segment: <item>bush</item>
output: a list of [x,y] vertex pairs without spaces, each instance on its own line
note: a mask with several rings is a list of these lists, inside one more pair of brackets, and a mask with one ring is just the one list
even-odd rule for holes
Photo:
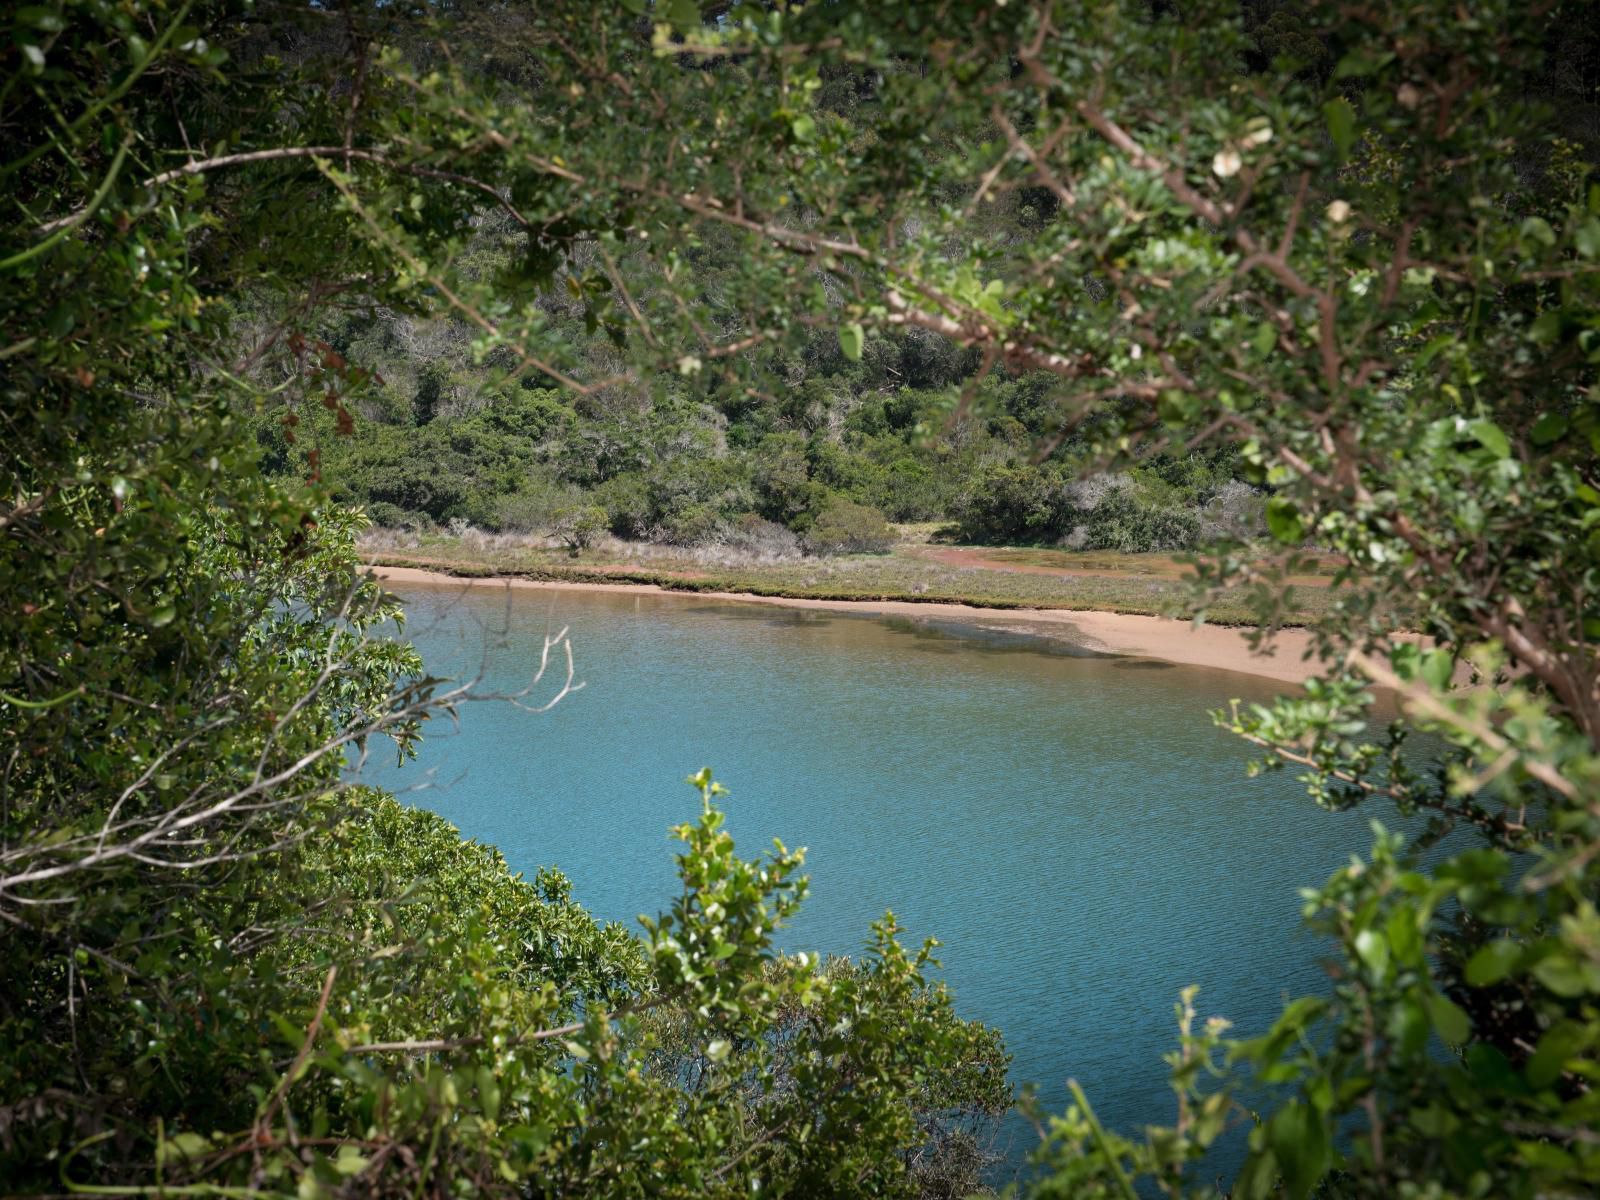
[[523,489],[498,501],[495,512],[497,528],[502,531],[520,533],[544,533],[549,530],[559,512],[579,504],[581,498],[575,490],[552,482],[545,478],[536,475],[525,483]]
[[369,504],[366,508],[367,515],[375,527],[397,529],[404,526],[408,515],[405,510],[390,502],[380,501]]
[[1070,531],[1062,542],[1071,548],[1136,553],[1184,550],[1194,548],[1200,540],[1201,518],[1195,507],[1187,503],[1182,491],[1159,480],[1141,479],[1131,475],[1090,475],[1074,481],[1066,490]]
[[591,493],[594,498],[606,511],[611,532],[621,538],[632,540],[644,540],[648,538],[651,526],[651,505],[645,482],[639,475],[630,473],[613,477],[602,484]]
[[709,504],[691,502],[675,505],[652,531],[653,539],[671,545],[690,547],[709,545],[722,540],[726,527],[718,510]]
[[605,510],[596,505],[571,505],[554,512],[550,533],[559,538],[575,554],[591,547],[608,528],[608,518]]
[[836,497],[818,514],[805,539],[806,550],[815,555],[850,553],[886,553],[895,544],[895,533],[880,510]]
[[732,549],[771,558],[784,558],[795,557],[800,553],[801,545],[799,536],[785,526],[765,519],[753,513],[747,513],[737,519],[725,535],[725,543]]
[[1065,506],[1059,478],[1052,469],[1030,465],[991,465],[976,475],[957,500],[954,513],[962,540],[984,543],[1036,542],[1056,537],[1065,527]]
[[1266,535],[1264,518],[1266,498],[1260,491],[1239,480],[1230,480],[1219,488],[1206,504],[1201,514],[1200,536],[1203,542],[1210,543],[1227,540],[1236,541],[1250,541]]

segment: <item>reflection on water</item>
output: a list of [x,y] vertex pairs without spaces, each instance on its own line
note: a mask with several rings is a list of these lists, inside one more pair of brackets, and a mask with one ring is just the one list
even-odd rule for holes
[[847,954],[863,946],[869,923],[891,906],[913,941],[936,934],[959,1010],[1003,1028],[1019,1080],[1036,1082],[1047,1107],[1063,1107],[1069,1076],[1083,1082],[1104,1121],[1129,1132],[1172,1113],[1161,1055],[1173,1046],[1172,1004],[1181,986],[1201,984],[1200,1012],[1228,1016],[1243,1034],[1264,1029],[1286,996],[1325,989],[1315,941],[1299,931],[1297,888],[1317,884],[1369,840],[1367,814],[1318,811],[1290,776],[1244,777],[1247,748],[1214,728],[1206,712],[1233,699],[1265,702],[1279,686],[1249,676],[1097,654],[1073,643],[1070,625],[1039,626],[1043,639],[1017,627],[909,617],[886,618],[662,596],[405,585],[409,630],[433,674],[486,673],[485,686],[514,691],[530,677],[545,633],[569,624],[583,688],[542,717],[504,704],[467,706],[456,734],[430,735],[417,765],[372,773],[385,786],[437,785],[411,796],[502,851],[517,870],[557,864],[598,917],[626,922],[662,906],[675,889],[667,826],[692,817],[698,802],[680,780],[706,763],[731,790],[728,826],[752,856],[775,837],[810,848],[811,895],[784,945]]

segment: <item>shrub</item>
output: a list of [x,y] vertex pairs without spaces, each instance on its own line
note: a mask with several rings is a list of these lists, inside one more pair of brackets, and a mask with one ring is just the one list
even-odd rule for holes
[[653,539],[672,545],[691,547],[708,545],[722,540],[726,528],[720,513],[709,504],[691,502],[674,505],[652,531]]
[[1226,540],[1249,541],[1265,535],[1265,496],[1258,490],[1239,480],[1230,480],[1219,488],[1207,503],[1201,513],[1200,537],[1203,542],[1210,543]]
[[598,505],[568,505],[556,511],[553,516],[550,532],[568,546],[574,555],[591,547],[608,528],[607,512]]
[[1155,480],[1138,479],[1130,475],[1091,475],[1076,480],[1066,488],[1067,520],[1071,530],[1061,543],[1072,549],[1108,550],[1124,553],[1142,553],[1191,549],[1200,542],[1201,517],[1179,489]]
[[1012,466],[994,464],[981,470],[957,499],[954,512],[960,537],[967,541],[987,543],[1034,542],[1053,537],[1064,528],[1065,508],[1062,489],[1054,470],[1031,465]]
[[366,506],[366,513],[375,527],[397,529],[404,526],[407,516],[406,511],[393,503],[382,501],[378,501]]
[[646,540],[651,527],[651,505],[645,482],[639,475],[631,473],[612,477],[590,493],[606,512],[611,532],[619,537],[632,540]]
[[557,484],[536,475],[524,484],[523,490],[500,499],[495,508],[496,528],[503,531],[521,533],[544,533],[552,526],[557,513],[579,503],[579,497],[573,489]]
[[839,498],[833,498],[817,516],[805,539],[806,548],[810,553],[820,555],[848,553],[886,553],[895,543],[895,533],[880,510]]
[[765,519],[753,513],[747,513],[738,518],[724,536],[725,543],[732,549],[771,558],[789,558],[800,554],[801,544],[799,536],[785,526]]

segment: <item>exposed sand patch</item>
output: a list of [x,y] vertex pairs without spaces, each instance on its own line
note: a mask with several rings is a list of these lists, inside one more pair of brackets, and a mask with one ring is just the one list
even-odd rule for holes
[[500,587],[652,594],[807,609],[949,619],[993,627],[1031,626],[1042,636],[1059,636],[1099,653],[1156,659],[1186,665],[1233,671],[1296,685],[1315,675],[1317,664],[1304,657],[1312,641],[1304,630],[1291,629],[1278,632],[1268,654],[1253,654],[1241,629],[1206,625],[1195,629],[1189,622],[1157,617],[1062,609],[994,609],[947,602],[860,601],[758,596],[747,593],[684,592],[643,584],[527,580],[514,577],[460,577],[411,567],[370,566],[377,579],[398,583],[454,587]]

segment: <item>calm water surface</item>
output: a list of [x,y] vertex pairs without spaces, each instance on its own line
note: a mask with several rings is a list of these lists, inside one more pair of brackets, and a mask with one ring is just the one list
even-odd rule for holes
[[[892,907],[911,941],[936,935],[958,1010],[1004,1030],[1018,1081],[1035,1083],[1048,1106],[1062,1108],[1069,1076],[1081,1081],[1106,1124],[1128,1131],[1173,1115],[1161,1055],[1174,1045],[1172,1005],[1181,986],[1200,984],[1200,1013],[1227,1015],[1240,1033],[1263,1031],[1286,996],[1325,989],[1316,940],[1299,930],[1297,887],[1321,883],[1352,852],[1369,846],[1365,815],[1317,811],[1289,775],[1247,781],[1245,746],[1211,726],[1206,711],[1231,699],[1266,700],[1281,686],[1239,674],[1079,655],[1041,640],[954,625],[654,596],[404,585],[410,635],[435,675],[485,674],[484,687],[513,692],[527,683],[546,630],[570,625],[582,689],[542,716],[502,704],[468,704],[456,732],[437,721],[417,762],[400,770],[368,767],[369,777],[444,815],[471,837],[497,845],[516,870],[558,865],[595,916],[626,922],[663,906],[675,884],[667,826],[694,818],[699,802],[682,778],[707,763],[728,787],[729,827],[749,857],[777,838],[809,848],[810,899],[783,941],[787,948],[851,954],[865,943],[869,923]],[[1018,1133],[1015,1150],[1031,1148],[1032,1134]]]

